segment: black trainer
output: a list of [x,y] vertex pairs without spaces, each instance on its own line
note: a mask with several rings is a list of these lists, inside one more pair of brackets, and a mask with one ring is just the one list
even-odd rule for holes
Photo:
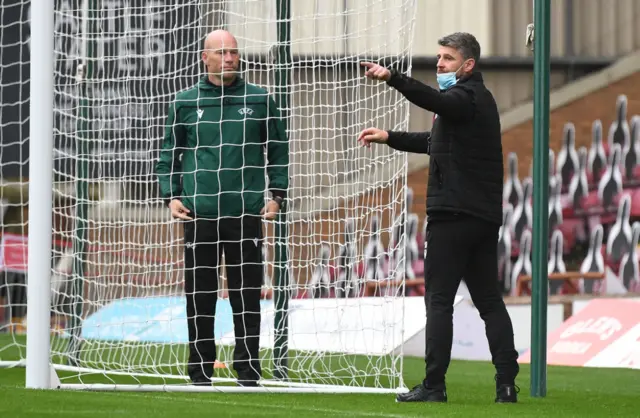
[[398,394],[396,398],[396,402],[447,402],[447,398],[446,389],[442,388],[426,388],[423,383],[415,386],[411,391],[406,393]]
[[517,394],[520,390],[519,387],[514,384],[502,384],[496,387],[496,396],[495,403],[517,403]]

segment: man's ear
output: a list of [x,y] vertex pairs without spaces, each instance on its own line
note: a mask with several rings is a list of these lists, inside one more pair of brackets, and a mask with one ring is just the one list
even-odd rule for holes
[[472,59],[467,60],[464,65],[464,70],[465,72],[469,72],[475,68],[475,63],[476,65],[475,59],[471,58]]
[[203,65],[205,72],[208,72],[208,68],[206,62],[207,55],[206,51],[203,51],[201,54],[201,61]]

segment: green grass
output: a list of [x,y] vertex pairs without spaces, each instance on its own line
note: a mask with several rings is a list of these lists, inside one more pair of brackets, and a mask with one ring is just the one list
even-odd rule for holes
[[[93,418],[112,417],[234,417],[322,417],[329,416],[352,417],[455,417],[459,416],[488,417],[640,417],[640,370],[548,367],[548,393],[546,398],[532,398],[529,394],[529,367],[523,366],[518,382],[521,388],[519,405],[494,405],[493,367],[490,363],[453,361],[448,376],[449,403],[444,405],[418,404],[396,404],[393,395],[333,394],[257,394],[185,393],[79,392],[53,390],[49,391],[24,389],[24,368],[0,369],[0,417],[89,417]],[[406,358],[404,364],[404,376],[408,385],[416,384],[423,378],[424,364],[422,359]],[[19,351],[15,348],[0,351],[0,359],[9,360],[19,355]],[[104,377],[94,375],[84,377],[85,381],[109,383]],[[118,383],[133,383],[129,377],[112,377]],[[10,341],[0,336],[0,350]]]

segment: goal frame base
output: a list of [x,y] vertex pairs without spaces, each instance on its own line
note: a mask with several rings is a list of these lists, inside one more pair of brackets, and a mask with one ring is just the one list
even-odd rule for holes
[[19,367],[26,367],[26,360],[19,360],[15,361],[0,361],[0,369],[6,368],[7,369]]
[[[172,384],[89,384],[80,383],[66,384],[61,383],[56,370],[64,370],[81,369],[85,371],[91,370],[92,374],[96,374],[97,370],[72,367],[68,366],[57,366],[50,364],[50,389],[73,391],[83,391],[106,392],[114,391],[129,392],[188,392],[195,393],[202,392],[225,393],[299,393],[336,394],[356,393],[377,394],[396,394],[409,392],[407,387],[385,388],[346,386],[281,381],[268,379],[260,380],[260,386],[254,387],[243,387],[229,384],[235,384],[237,379],[225,378],[213,378],[211,386],[201,386],[182,383]],[[187,376],[172,376],[168,379],[176,379],[187,380]],[[117,375],[126,375],[122,371]]]
[[[138,385],[130,384],[62,384],[54,389],[65,390],[92,391],[152,392],[185,392],[196,393],[200,392],[219,393],[301,393],[334,394],[358,393],[369,394],[392,394],[405,393],[409,390],[405,388],[391,389],[365,387],[335,386],[314,386],[310,385],[306,387],[261,386],[255,387],[223,386],[200,386],[184,384],[170,385],[162,385],[142,384]],[[271,383],[267,380],[265,384]]]

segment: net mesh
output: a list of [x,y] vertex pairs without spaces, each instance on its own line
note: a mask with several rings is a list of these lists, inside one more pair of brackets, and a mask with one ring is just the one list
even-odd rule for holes
[[[99,372],[108,384],[126,376],[137,382],[183,383],[186,377],[187,344],[182,226],[171,219],[160,197],[154,169],[169,107],[176,94],[196,84],[204,72],[200,57],[204,37],[213,28],[225,28],[236,36],[241,51],[241,76],[277,97],[277,1],[258,0],[201,1],[119,0],[57,0],[55,8],[55,139],[54,258],[52,262],[52,357],[57,367],[68,370],[61,380],[71,382],[86,381],[86,374]],[[289,281],[289,383],[385,387],[401,386],[401,348],[405,305],[400,286],[388,286],[371,298],[369,283],[403,277],[404,227],[417,221],[404,219],[407,198],[405,156],[386,147],[360,148],[356,141],[359,131],[370,126],[399,130],[407,128],[409,107],[399,94],[382,83],[366,82],[359,61],[372,60],[409,71],[415,6],[414,0],[291,1],[291,63],[288,107],[280,109],[287,123],[290,155],[288,205],[285,219]],[[0,8],[2,19],[2,83],[2,199],[6,210],[3,227],[3,280],[0,286],[0,332],[5,334],[0,344],[0,361],[10,353],[24,359],[24,338],[19,336],[26,311],[26,229],[28,135],[29,105],[29,1],[5,0]],[[264,222],[265,278],[262,291],[261,359],[266,380],[271,377],[274,353],[274,268],[277,264],[274,230],[278,222]],[[220,363],[229,365],[234,344],[225,269],[221,269],[216,325]],[[232,377],[229,367],[216,373],[221,382]],[[84,63],[85,79],[79,83],[78,66]]]

